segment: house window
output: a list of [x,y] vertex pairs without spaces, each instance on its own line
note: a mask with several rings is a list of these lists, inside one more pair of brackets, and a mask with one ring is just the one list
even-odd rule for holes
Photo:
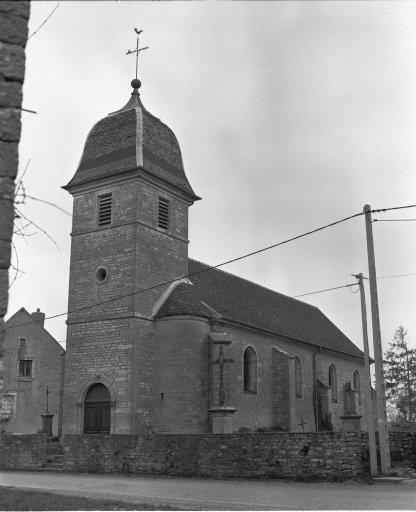
[[159,197],[158,216],[158,227],[165,230],[168,230],[169,226],[169,201],[163,197]]
[[19,363],[19,377],[32,377],[32,360],[28,360],[24,359],[26,360],[20,360]]
[[301,363],[299,357],[295,356],[295,393],[297,397],[302,397],[302,374]]
[[358,404],[361,405],[361,393],[360,380],[360,376],[358,370],[356,370],[354,371],[353,380],[354,390],[357,394],[358,398]]
[[256,353],[252,347],[247,347],[244,352],[243,361],[243,369],[244,387],[244,391],[250,393],[257,393],[257,357]]
[[112,220],[112,193],[108,193],[98,196],[98,226],[110,225]]
[[328,380],[330,389],[331,387],[331,392],[332,400],[333,402],[337,402],[337,382],[336,371],[335,367],[332,363],[329,368],[329,376]]
[[19,337],[19,350],[23,350],[23,351],[27,349],[27,338],[23,337]]

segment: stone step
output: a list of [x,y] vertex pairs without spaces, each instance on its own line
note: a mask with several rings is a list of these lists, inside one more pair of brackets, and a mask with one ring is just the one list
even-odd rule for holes
[[46,458],[49,460],[58,459],[63,459],[63,454],[46,454]]
[[61,471],[63,470],[63,465],[64,464],[60,463],[47,462],[42,469],[42,470]]
[[47,445],[46,453],[49,455],[57,454],[58,455],[62,455],[63,453],[63,449],[62,445],[58,444],[60,445],[51,444],[53,445]]
[[[404,477],[396,476],[380,476],[382,477],[377,477],[373,478],[373,482],[377,484],[377,483],[384,484],[390,484],[394,485],[405,484],[409,485],[409,481],[411,482],[415,480]],[[416,480],[415,483],[416,485]]]

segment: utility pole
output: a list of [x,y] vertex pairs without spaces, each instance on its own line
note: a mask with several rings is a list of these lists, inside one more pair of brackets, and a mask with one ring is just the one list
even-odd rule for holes
[[363,209],[365,216],[365,220],[367,243],[367,247],[369,274],[370,291],[372,318],[373,341],[374,347],[375,370],[376,382],[377,406],[377,412],[380,450],[381,474],[387,474],[391,471],[389,441],[389,436],[387,422],[384,375],[383,364],[383,353],[382,348],[377,289],[375,260],[371,210],[370,205],[365,205]]
[[369,352],[368,335],[366,306],[365,293],[363,283],[363,273],[356,274],[358,275],[353,275],[358,281],[360,293],[362,320],[364,354],[365,372],[364,378],[365,384],[365,392],[367,419],[369,442],[370,466],[371,475],[378,475],[377,456],[373,412],[371,392],[371,381],[369,357]]

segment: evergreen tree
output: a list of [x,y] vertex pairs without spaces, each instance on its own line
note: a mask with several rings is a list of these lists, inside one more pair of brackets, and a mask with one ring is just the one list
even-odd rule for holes
[[406,338],[407,332],[401,324],[396,330],[393,339],[390,343],[385,358],[385,376],[386,394],[387,398],[408,421],[412,421],[415,417],[416,407],[416,349],[410,347]]

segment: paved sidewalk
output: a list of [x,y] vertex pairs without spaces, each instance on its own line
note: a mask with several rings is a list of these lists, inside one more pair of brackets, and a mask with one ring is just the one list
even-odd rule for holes
[[388,484],[366,485],[353,482],[345,483],[308,483],[277,480],[222,480],[191,478],[180,478],[161,476],[141,476],[40,472],[2,471],[0,475],[0,485],[40,489],[59,493],[117,499],[134,503],[145,503],[151,505],[167,505],[186,510],[381,510],[404,509],[416,510],[416,487],[411,486]]

